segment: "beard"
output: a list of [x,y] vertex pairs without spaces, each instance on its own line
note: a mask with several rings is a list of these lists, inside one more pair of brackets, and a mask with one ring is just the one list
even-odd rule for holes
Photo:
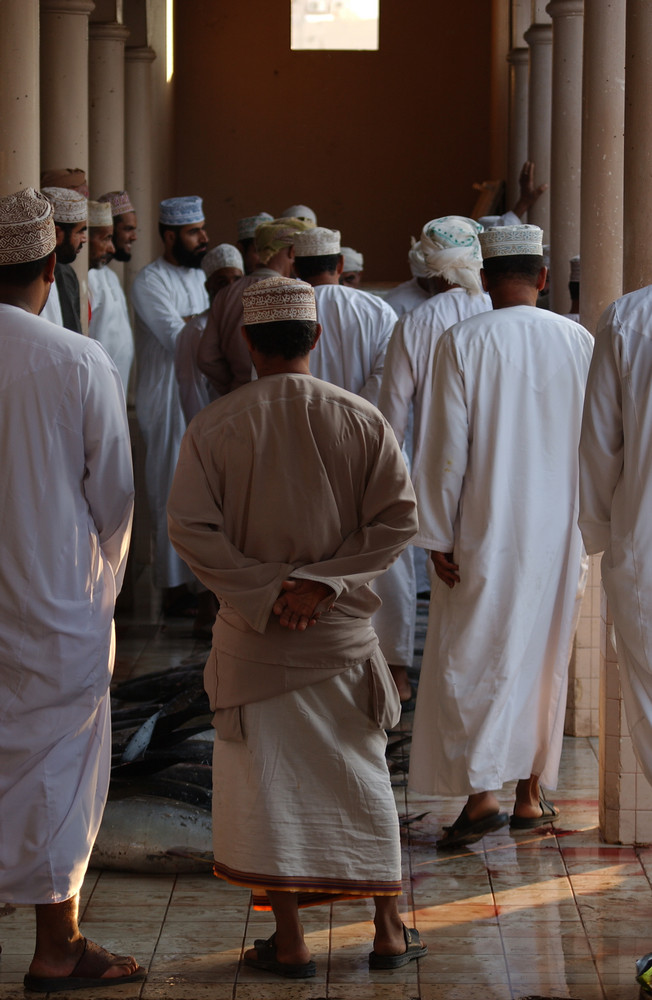
[[112,258],[113,259],[119,262],[128,262],[132,259],[132,254],[123,248],[117,246],[115,252]]
[[70,264],[76,259],[77,253],[70,240],[70,235],[66,232],[64,235],[64,239],[60,245],[55,248],[57,262],[60,263]]
[[179,233],[176,234],[175,242],[172,246],[172,254],[179,265],[184,267],[197,269],[201,266],[201,262],[207,251],[207,245],[202,245],[193,250],[188,250],[181,241]]

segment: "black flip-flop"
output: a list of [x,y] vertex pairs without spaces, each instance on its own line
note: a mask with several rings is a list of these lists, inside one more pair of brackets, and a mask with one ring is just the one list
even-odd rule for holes
[[556,822],[560,816],[560,810],[551,802],[546,800],[542,792],[540,792],[539,800],[539,804],[541,811],[541,815],[537,817],[521,817],[513,813],[509,821],[510,829],[515,830],[528,830],[535,829],[543,825]]
[[509,824],[509,815],[505,812],[498,812],[473,820],[469,820],[465,806],[461,813],[452,825],[444,828],[445,832],[443,837],[436,842],[436,848],[441,849],[451,848],[473,843],[479,840],[488,833],[495,831]]
[[258,939],[254,940],[255,957],[245,955],[243,959],[245,966],[276,974],[286,978],[297,979],[310,978],[316,976],[316,964],[312,960],[306,963],[283,963],[278,960],[275,942],[275,933],[268,940]]
[[419,933],[416,929],[403,926],[403,930],[406,946],[406,951],[395,955],[387,955],[379,954],[374,951],[369,953],[369,969],[374,970],[392,970],[403,966],[414,960],[418,960],[426,954],[428,949],[421,941]]

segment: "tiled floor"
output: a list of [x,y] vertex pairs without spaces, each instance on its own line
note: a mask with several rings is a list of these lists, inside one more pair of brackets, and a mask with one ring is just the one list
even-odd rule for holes
[[[316,979],[296,983],[239,966],[242,950],[272,931],[269,916],[250,911],[248,892],[214,879],[210,874],[150,876],[90,871],[84,885],[82,929],[93,939],[118,951],[131,950],[150,971],[144,984],[56,995],[98,1000],[144,998],[163,1000],[253,1000],[326,998],[336,1000],[494,1000],[564,998],[583,1000],[635,1000],[634,959],[652,949],[652,851],[601,845],[597,830],[597,747],[594,740],[566,738],[560,785],[554,799],[564,812],[558,827],[513,836],[503,830],[457,853],[437,854],[434,843],[442,824],[456,817],[462,801],[408,797],[399,761],[394,777],[397,803],[403,818],[426,812],[424,819],[404,824],[404,920],[417,926],[431,949],[425,959],[392,973],[369,973],[367,959],[372,933],[370,901],[306,910],[304,922],[318,968]],[[142,673],[201,658],[206,648],[191,641],[183,625],[159,627],[148,605],[140,608],[140,618],[120,622],[118,676]],[[22,980],[33,946],[33,915],[29,909],[0,908],[0,1000],[23,998]],[[506,809],[511,809],[510,788],[501,793]]]

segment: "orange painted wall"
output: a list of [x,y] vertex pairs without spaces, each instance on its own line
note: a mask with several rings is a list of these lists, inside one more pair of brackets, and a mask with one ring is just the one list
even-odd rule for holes
[[444,214],[469,214],[474,204],[473,182],[489,177],[490,121],[490,52],[491,4],[486,0],[381,0],[380,52],[293,52],[290,48],[290,0],[176,0],[175,114],[176,184],[171,194],[202,194],[211,244],[236,241],[236,219],[264,210],[277,214],[296,202],[313,207],[321,224],[342,230],[342,241],[365,254],[365,281],[399,281],[409,277],[406,259],[411,234],[417,237],[425,221]]

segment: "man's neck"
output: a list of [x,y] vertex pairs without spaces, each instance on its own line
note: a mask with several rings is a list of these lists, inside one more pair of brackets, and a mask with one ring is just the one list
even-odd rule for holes
[[521,284],[499,286],[489,292],[492,304],[494,310],[519,306],[527,306],[536,307],[538,294],[537,290],[529,286],[520,285]]
[[314,287],[325,285],[339,285],[339,278],[337,273],[323,272],[306,280]]
[[257,374],[259,379],[272,375],[283,374],[291,374],[310,375],[308,356],[293,359],[289,361],[281,357],[271,357],[255,352],[253,359]]

